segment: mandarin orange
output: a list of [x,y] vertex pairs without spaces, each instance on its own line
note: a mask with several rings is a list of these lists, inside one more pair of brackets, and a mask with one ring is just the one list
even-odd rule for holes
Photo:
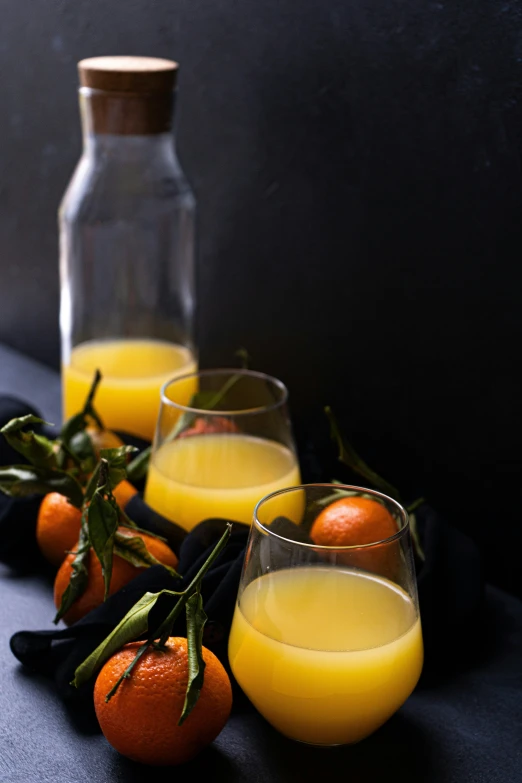
[[101,729],[108,742],[121,754],[141,763],[153,765],[178,765],[189,760],[216,738],[224,727],[231,711],[232,693],[230,681],[224,667],[212,652],[203,647],[203,658],[205,662],[204,681],[198,701],[182,725],[178,725],[184,703],[188,674],[187,639],[169,636],[165,652],[151,648],[142,656],[129,677],[123,681],[112,698],[106,703],[106,696],[133,660],[141,642],[129,643],[105,663],[96,680],[94,691],[94,705]]
[[55,566],[59,566],[63,561],[68,551],[73,550],[79,539],[81,520],[81,511],[70,503],[66,497],[56,492],[51,492],[44,496],[40,505],[37,518],[36,531],[37,542],[40,550],[46,559]]
[[85,429],[92,442],[97,459],[99,459],[101,449],[116,448],[123,446],[125,444],[117,434],[110,430],[104,429],[100,429],[95,425],[90,425]]
[[[396,542],[384,544],[379,543],[395,535],[398,531],[397,522],[385,506],[376,500],[360,496],[346,496],[330,504],[316,518],[310,531],[310,536],[313,542],[319,545],[335,547],[361,547],[341,553],[338,558],[340,562],[344,562],[349,565],[388,575],[391,569],[391,563],[398,551]],[[361,545],[376,544],[370,548]]]
[[[87,558],[88,581],[86,589],[66,613],[63,618],[65,624],[69,625],[76,622],[103,602],[104,594],[104,581],[100,562],[91,548]],[[119,532],[129,537],[138,536],[143,540],[149,552],[158,560],[165,565],[176,568],[179,560],[166,543],[152,536],[125,528],[119,528]],[[109,594],[112,595],[127,584],[145,569],[136,567],[123,558],[114,555]],[[61,603],[62,597],[70,581],[72,570],[72,563],[75,557],[74,553],[68,555],[64,560],[57,573],[54,584],[54,599],[57,610]]]
[[197,417],[194,421],[191,427],[179,433],[177,437],[182,438],[196,435],[229,433],[234,434],[239,432],[238,426],[234,421],[222,416],[215,416],[207,420],[203,417]]
[[124,509],[131,498],[135,496],[138,492],[138,491],[129,481],[124,479],[113,490],[113,494],[120,508]]

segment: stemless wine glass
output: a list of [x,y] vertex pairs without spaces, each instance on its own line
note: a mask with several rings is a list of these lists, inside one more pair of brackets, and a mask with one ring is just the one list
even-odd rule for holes
[[[245,370],[219,369],[198,372],[176,378],[162,387],[161,404],[145,492],[145,500],[155,510],[188,531],[205,519],[219,517],[250,525],[255,504],[269,492],[300,483],[300,473],[287,408],[288,391],[282,382],[262,373]],[[291,517],[299,514],[301,509],[288,507],[286,513]]]
[[[306,485],[272,493],[256,504],[229,641],[229,659],[234,676],[255,707],[275,728],[290,738],[314,745],[338,745],[358,742],[376,730],[404,703],[419,679],[423,661],[423,646],[408,516],[399,504],[382,494],[364,488],[337,485]],[[326,507],[345,498],[353,507],[361,497],[373,500],[385,508],[378,512],[390,515],[391,534],[387,539],[343,547],[317,545],[320,516]],[[299,525],[285,517],[291,496],[302,511]]]

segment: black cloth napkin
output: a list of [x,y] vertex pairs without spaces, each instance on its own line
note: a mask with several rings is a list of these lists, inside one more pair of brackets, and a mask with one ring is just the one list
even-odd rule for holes
[[[128,503],[127,512],[142,527],[165,536],[180,559],[178,569],[182,579],[175,579],[159,566],[150,568],[73,626],[36,632],[20,631],[11,638],[11,651],[24,665],[51,678],[61,696],[67,700],[79,700],[90,694],[91,684],[79,692],[69,686],[76,668],[108,634],[145,591],[156,592],[162,589],[179,590],[186,586],[201,567],[224,529],[225,520],[206,520],[188,534],[150,509],[138,494]],[[475,545],[459,531],[451,526],[427,503],[415,511],[426,560],[417,564],[419,597],[426,652],[424,679],[428,680],[456,667],[468,665],[481,645],[483,581],[480,559]],[[228,669],[227,644],[249,527],[236,524],[228,545],[202,580],[202,594],[208,619],[203,643],[216,654]],[[23,562],[27,568],[27,547],[30,539],[34,540],[34,528],[39,499],[13,500],[0,495],[0,559],[15,566]],[[305,481],[329,480],[321,472],[321,460],[306,437],[300,439],[300,457]],[[0,399],[0,426],[13,415],[23,415],[22,405],[17,411],[13,399]],[[154,627],[172,599],[166,597],[162,605],[160,601],[151,614],[149,627]],[[180,617],[174,630],[179,636],[184,634],[184,618]],[[14,456],[4,449],[0,454],[2,459],[12,460]],[[38,565],[38,555],[33,551],[32,566]]]

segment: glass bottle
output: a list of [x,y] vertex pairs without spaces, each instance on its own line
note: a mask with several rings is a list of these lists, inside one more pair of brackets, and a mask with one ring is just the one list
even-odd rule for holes
[[61,300],[60,311],[64,418],[80,411],[97,368],[103,375],[96,397],[96,406],[107,427],[152,439],[159,407],[161,385],[174,376],[195,371],[197,359],[193,336],[195,298],[194,285],[194,233],[195,199],[177,159],[172,131],[174,93],[178,66],[175,62],[154,58],[128,57],[98,57],[79,62],[83,152],[59,208]]

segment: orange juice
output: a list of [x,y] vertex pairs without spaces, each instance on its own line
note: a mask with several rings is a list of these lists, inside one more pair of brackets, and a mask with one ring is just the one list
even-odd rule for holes
[[[68,418],[81,410],[92,382],[95,370],[99,369],[104,377],[96,393],[95,404],[106,426],[110,429],[125,431],[152,441],[159,409],[161,385],[173,377],[193,372],[197,369],[195,359],[187,348],[166,341],[142,339],[120,339],[103,341],[91,341],[80,344],[73,349],[69,364],[62,369],[63,387],[64,417]],[[186,387],[186,399],[178,400],[182,404],[187,404],[196,389],[196,379]]]
[[[268,493],[301,483],[299,469],[295,456],[289,449],[274,441],[238,434],[199,434],[164,443],[154,454],[150,464],[144,499],[154,510],[188,530],[205,519],[218,517],[251,524],[255,504]],[[280,512],[291,517],[296,511],[296,499],[291,495],[288,502],[280,507]]]
[[309,743],[331,745],[357,742],[375,731],[402,705],[417,683],[423,663],[423,647],[420,621],[410,597],[395,584],[375,576],[349,569],[308,566],[271,572],[250,582],[242,594],[235,612],[229,642],[229,657],[232,670],[239,684],[256,707],[274,727],[289,737]]

